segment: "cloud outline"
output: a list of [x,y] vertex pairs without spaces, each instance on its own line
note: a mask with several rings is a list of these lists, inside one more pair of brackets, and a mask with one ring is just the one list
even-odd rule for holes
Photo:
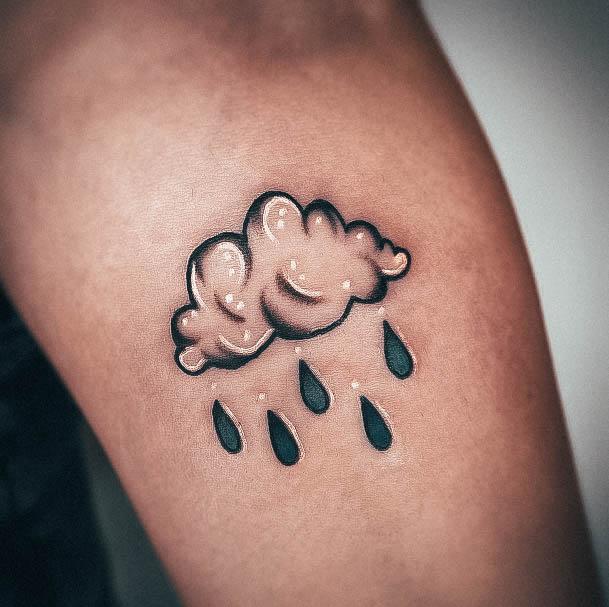
[[[299,341],[313,338],[333,330],[345,321],[355,303],[373,304],[381,301],[386,295],[388,288],[388,282],[403,278],[411,268],[412,258],[408,249],[394,245],[390,239],[382,237],[375,225],[364,220],[345,221],[340,212],[327,200],[320,198],[314,200],[303,207],[292,195],[280,190],[269,190],[258,196],[249,207],[244,219],[241,232],[221,232],[205,240],[194,249],[188,259],[186,270],[186,280],[189,303],[178,308],[171,317],[171,335],[176,347],[174,354],[174,360],[181,371],[192,376],[200,375],[210,368],[236,370],[256,358],[279,337],[286,340]],[[341,316],[331,323],[312,331],[295,333],[284,324],[275,322],[269,309],[263,302],[264,289],[261,295],[261,304],[264,317],[273,331],[269,338],[251,355],[231,358],[218,361],[207,360],[200,369],[192,370],[185,368],[179,359],[180,353],[188,346],[197,342],[181,335],[177,326],[178,317],[185,312],[198,308],[197,297],[193,289],[191,277],[197,260],[208,249],[218,242],[227,241],[231,242],[240,249],[244,256],[247,282],[251,274],[252,258],[247,235],[248,226],[258,218],[260,209],[265,202],[276,196],[288,199],[300,212],[304,231],[308,234],[307,217],[316,210],[320,210],[330,217],[336,218],[345,234],[360,226],[369,230],[373,237],[376,249],[380,251],[388,244],[394,254],[403,253],[406,257],[406,266],[397,275],[383,275],[370,297],[364,298],[355,295],[351,295]]]

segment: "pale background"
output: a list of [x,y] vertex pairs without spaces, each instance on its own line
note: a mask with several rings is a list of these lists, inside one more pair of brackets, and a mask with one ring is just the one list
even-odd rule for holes
[[[422,3],[485,129],[514,201],[536,276],[588,517],[607,593],[609,586],[609,71],[609,1],[527,0],[426,0]],[[111,557],[117,592],[124,607],[171,607],[177,603],[112,473],[90,436],[87,450],[92,473],[94,497]]]

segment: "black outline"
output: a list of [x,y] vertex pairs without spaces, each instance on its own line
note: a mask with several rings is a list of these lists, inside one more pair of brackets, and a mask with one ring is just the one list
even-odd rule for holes
[[[171,325],[171,334],[176,347],[174,359],[178,367],[186,374],[196,377],[211,367],[236,370],[258,356],[278,337],[288,340],[305,340],[329,332],[344,322],[355,303],[375,304],[382,300],[386,294],[388,282],[398,280],[407,274],[410,269],[412,259],[409,251],[405,248],[395,246],[391,240],[381,237],[379,230],[372,224],[363,220],[357,220],[347,223],[337,209],[325,199],[314,199],[305,208],[292,196],[280,190],[270,190],[257,197],[249,207],[244,220],[241,233],[229,232],[222,232],[206,240],[195,248],[189,257],[186,270],[186,279],[189,303],[177,309],[172,316]],[[261,295],[261,304],[263,313],[270,327],[275,329],[274,333],[253,355],[217,362],[207,361],[199,371],[190,371],[181,366],[178,358],[182,349],[195,342],[181,336],[176,326],[179,315],[189,310],[197,308],[190,281],[191,269],[200,255],[211,246],[220,241],[231,241],[243,252],[246,263],[246,280],[250,278],[251,266],[251,256],[247,240],[247,230],[249,225],[256,220],[255,216],[264,202],[275,195],[287,198],[300,210],[305,230],[307,217],[313,212],[319,209],[338,220],[346,234],[360,226],[369,229],[373,236],[376,246],[380,252],[387,243],[395,254],[402,252],[408,257],[406,267],[399,274],[392,276],[380,275],[384,280],[379,281],[376,289],[369,298],[351,296],[340,318],[326,326],[309,332],[295,332],[283,323],[270,322],[271,312],[265,302],[264,289]]]

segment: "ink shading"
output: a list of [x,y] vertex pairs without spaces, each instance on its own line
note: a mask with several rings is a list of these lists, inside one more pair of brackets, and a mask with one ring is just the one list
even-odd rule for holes
[[392,433],[383,416],[371,401],[366,397],[362,395],[360,398],[362,419],[366,435],[371,445],[376,449],[380,451],[386,450],[391,446],[392,440]]
[[273,450],[277,458],[283,465],[288,466],[296,464],[300,458],[300,449],[298,443],[291,430],[281,416],[271,410],[267,410],[267,421],[270,439]]
[[219,400],[215,400],[212,409],[212,416],[214,427],[220,443],[226,451],[233,454],[238,453],[242,450],[242,440],[240,432],[231,416],[222,405]]
[[[174,313],[171,324],[177,366],[186,374],[198,375],[210,368],[236,370],[261,354],[277,338],[288,340],[310,339],[334,329],[347,318],[353,305],[380,302],[386,295],[389,282],[402,278],[409,271],[411,260],[409,252],[383,237],[375,226],[365,221],[346,222],[335,207],[326,200],[318,199],[303,207],[291,195],[278,191],[268,191],[254,200],[246,214],[241,232],[222,232],[206,240],[192,252],[187,265],[186,280],[189,302]],[[295,465],[302,457],[301,448],[291,424],[280,414],[268,408],[266,412],[269,439],[277,459],[285,466]],[[332,393],[311,366],[300,358],[298,365],[300,395],[305,406],[316,415],[326,413],[332,403]],[[410,377],[414,370],[414,360],[407,346],[385,319],[383,323],[383,352],[387,368],[398,380]],[[370,444],[379,451],[387,450],[392,444],[392,432],[384,415],[373,401],[361,394],[360,401],[363,428]],[[229,454],[242,452],[244,443],[240,429],[228,409],[217,399],[212,406],[212,420],[219,442]]]
[[328,391],[304,360],[299,360],[299,384],[301,397],[306,406],[314,413],[319,414],[323,413],[328,410],[330,403],[330,396]]
[[400,379],[408,378],[412,374],[414,367],[413,359],[408,349],[386,320],[383,323],[383,330],[384,352],[385,360],[388,368],[394,376]]
[[207,239],[193,251],[187,264],[186,283],[190,302],[176,311],[171,322],[172,335],[176,345],[175,360],[180,369],[189,375],[197,375],[212,367],[237,369],[256,357],[278,337],[285,339],[308,339],[329,331],[345,321],[354,303],[375,303],[383,299],[390,283],[403,277],[410,267],[410,254],[381,235],[375,226],[365,221],[346,222],[335,207],[327,201],[318,199],[303,207],[293,198],[284,192],[271,191],[257,198],[249,208],[240,233],[224,232]]

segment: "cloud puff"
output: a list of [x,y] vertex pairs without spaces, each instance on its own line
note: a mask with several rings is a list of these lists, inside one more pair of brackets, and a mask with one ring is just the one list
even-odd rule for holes
[[188,262],[187,281],[190,303],[176,311],[172,321],[172,333],[176,346],[176,362],[188,374],[199,374],[209,367],[238,368],[260,353],[277,336],[287,339],[305,339],[331,330],[346,318],[354,302],[371,303],[380,301],[385,295],[388,281],[400,278],[408,271],[410,259],[407,251],[382,238],[375,226],[363,221],[356,221],[346,224],[336,209],[327,201],[317,200],[302,208],[296,200],[283,192],[267,192],[254,201],[245,218],[242,233],[221,233],[207,240],[195,249]]

